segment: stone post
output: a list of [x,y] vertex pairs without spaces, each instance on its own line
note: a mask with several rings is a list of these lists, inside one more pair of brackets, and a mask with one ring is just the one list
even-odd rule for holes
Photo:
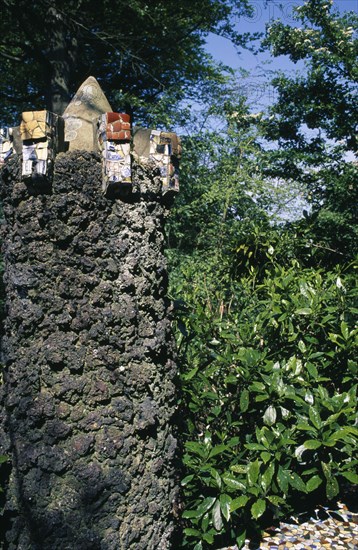
[[177,444],[173,419],[177,404],[174,347],[166,298],[167,279],[163,248],[163,227],[167,208],[162,193],[162,179],[157,169],[134,162],[132,166],[133,192],[120,198],[109,198],[101,192],[103,175],[100,155],[95,152],[74,150],[56,155],[50,187],[42,188],[21,177],[21,162],[15,154],[3,167],[1,192],[5,219],[3,230],[3,255],[5,266],[6,307],[2,346],[4,368],[3,417],[0,453],[9,454],[11,470],[6,488],[6,503],[4,515],[5,547],[11,550],[164,550],[179,547],[175,527],[178,493],[177,464]]

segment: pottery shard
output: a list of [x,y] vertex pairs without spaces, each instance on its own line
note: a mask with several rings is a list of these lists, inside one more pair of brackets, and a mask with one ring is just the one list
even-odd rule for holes
[[65,141],[69,142],[69,150],[83,150],[92,151],[96,150],[94,139],[94,127],[99,116],[104,113],[113,111],[105,95],[97,81],[94,77],[89,77],[80,87],[66,109],[63,115],[65,122]]

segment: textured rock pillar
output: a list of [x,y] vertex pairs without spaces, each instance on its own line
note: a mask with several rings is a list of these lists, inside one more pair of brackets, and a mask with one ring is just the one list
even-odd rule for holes
[[6,490],[6,505],[3,528],[6,532],[6,548],[13,550],[41,549],[52,550],[154,550],[178,548],[174,531],[177,490],[175,467],[177,445],[172,425],[176,401],[174,381],[176,373],[166,299],[166,274],[163,256],[163,223],[166,208],[162,199],[160,177],[140,165],[133,165],[133,195],[125,199],[110,200],[101,194],[102,174],[98,154],[83,151],[60,154],[56,159],[52,189],[38,189],[21,181],[18,158],[13,158],[3,168],[2,198],[4,207],[3,251],[5,266],[6,310],[3,343],[5,420],[0,451],[11,456],[11,472]]

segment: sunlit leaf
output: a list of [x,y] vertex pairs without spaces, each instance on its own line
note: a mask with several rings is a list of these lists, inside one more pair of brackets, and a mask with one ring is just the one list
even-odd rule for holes
[[311,439],[310,440],[306,440],[303,444],[306,449],[313,450],[320,448],[322,444],[320,441]]
[[297,490],[305,493],[307,492],[306,485],[304,482],[297,473],[293,472],[291,472],[288,479],[289,483],[293,488]]
[[230,511],[233,512],[240,508],[244,507],[250,499],[248,496],[244,495],[241,496],[236,498],[232,500],[230,504]]
[[244,530],[240,535],[236,537],[236,543],[238,547],[239,550],[245,545],[246,535],[246,530]]
[[254,519],[257,519],[262,516],[266,509],[266,504],[265,500],[261,499],[259,499],[252,505],[251,509],[251,513]]
[[221,494],[220,497],[220,505],[222,514],[227,521],[229,521],[230,517],[230,507],[232,500],[232,499],[229,495],[225,494]]
[[352,482],[350,483],[358,484],[358,476],[356,473],[348,471],[349,472],[341,472],[341,475],[345,477],[348,481]]
[[317,429],[320,429],[322,427],[322,423],[319,412],[318,411],[315,407],[310,407],[309,410],[309,416],[312,423]]
[[241,412],[246,412],[248,408],[249,404],[249,394],[248,390],[244,389],[241,393],[240,400],[240,408]]
[[245,485],[240,481],[233,476],[229,474],[222,475],[222,479],[226,485],[230,488],[238,490],[245,490]]
[[263,417],[263,420],[266,425],[271,426],[275,424],[277,416],[276,410],[271,404],[266,410]]
[[212,510],[212,519],[214,528],[218,531],[221,531],[223,524],[221,512],[220,501],[216,500]]
[[222,444],[214,447],[213,448],[210,452],[209,454],[209,458],[212,458],[222,453],[228,449],[227,445]]
[[310,315],[312,313],[312,309],[310,308],[299,308],[301,309],[297,309],[295,312],[296,315]]
[[272,462],[263,474],[261,480],[261,484],[264,491],[266,492],[267,490],[270,486],[275,469],[275,466],[273,462]]
[[185,486],[193,480],[194,476],[193,474],[187,476],[181,481],[181,485],[184,487]]
[[317,474],[307,481],[306,486],[307,491],[310,492],[314,491],[317,488],[322,484],[322,480]]
[[257,481],[260,469],[260,464],[258,460],[255,461],[250,463],[247,474],[248,481],[250,485],[254,485]]

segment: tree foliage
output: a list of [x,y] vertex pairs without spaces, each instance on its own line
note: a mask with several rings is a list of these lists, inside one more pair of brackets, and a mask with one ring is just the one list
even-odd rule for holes
[[[328,138],[335,141],[343,140],[344,151],[357,151],[357,133],[358,113],[357,109],[358,55],[358,44],[357,31],[358,15],[352,12],[339,15],[333,11],[333,2],[329,0],[311,0],[295,9],[297,25],[291,27],[278,21],[269,26],[265,43],[270,49],[273,56],[288,55],[293,62],[306,60],[306,69],[300,76],[290,78],[281,73],[274,81],[278,94],[278,100],[272,110],[273,117],[271,123],[267,122],[268,136],[279,139],[282,147],[295,144],[300,149],[309,153],[320,152],[319,146]],[[306,128],[314,130],[321,130],[321,134],[315,134],[309,138],[305,132]]]
[[279,97],[267,116],[262,121],[265,137],[278,143],[276,150],[267,152],[267,173],[273,176],[291,178],[304,184],[307,200],[311,207],[306,219],[304,230],[310,234],[312,245],[319,249],[322,262],[338,263],[350,260],[356,251],[357,235],[357,127],[358,123],[357,94],[358,70],[357,58],[358,50],[357,26],[358,16],[352,12],[341,14],[334,12],[332,0],[310,0],[295,9],[297,24],[291,27],[278,21],[269,26],[265,43],[274,56],[287,55],[295,62],[303,59],[307,66],[301,75],[291,78],[281,72],[273,82]]
[[[356,270],[356,175],[354,131],[356,122],[355,83],[355,15],[336,15],[326,0],[308,0],[298,12],[302,27],[289,27],[277,21],[270,28],[266,43],[275,55],[288,54],[293,60],[306,59],[306,70],[294,79],[281,74],[274,81],[279,97],[268,113],[250,113],[244,101],[227,92],[205,116],[214,116],[215,132],[205,129],[205,121],[183,141],[189,145],[183,176],[185,190],[176,205],[168,237],[172,295],[175,300],[178,345],[181,368],[185,476],[182,482],[186,503],[184,514],[186,547],[197,550],[243,544],[246,537],[256,537],[264,526],[318,504],[342,498],[347,484],[357,483],[355,449],[357,444],[356,355],[358,336],[355,324],[357,293],[354,275]],[[275,193],[275,181],[304,192],[310,207],[301,218],[283,222],[272,216],[272,201],[283,208],[293,195]]]
[[227,37],[241,45],[246,39],[234,30],[233,21],[248,9],[248,0],[199,0],[201,2],[165,0],[150,2],[143,0],[129,1],[59,0],[4,0],[0,23],[1,40],[0,45],[0,81],[2,99],[1,114],[9,118],[14,113],[46,103],[51,110],[61,113],[72,95],[82,81],[91,74],[98,78],[110,100],[134,110],[139,114],[147,112],[148,106],[162,99],[168,108],[182,98],[184,93],[195,96],[206,81],[220,79],[220,72],[204,49],[204,38],[210,31]]

